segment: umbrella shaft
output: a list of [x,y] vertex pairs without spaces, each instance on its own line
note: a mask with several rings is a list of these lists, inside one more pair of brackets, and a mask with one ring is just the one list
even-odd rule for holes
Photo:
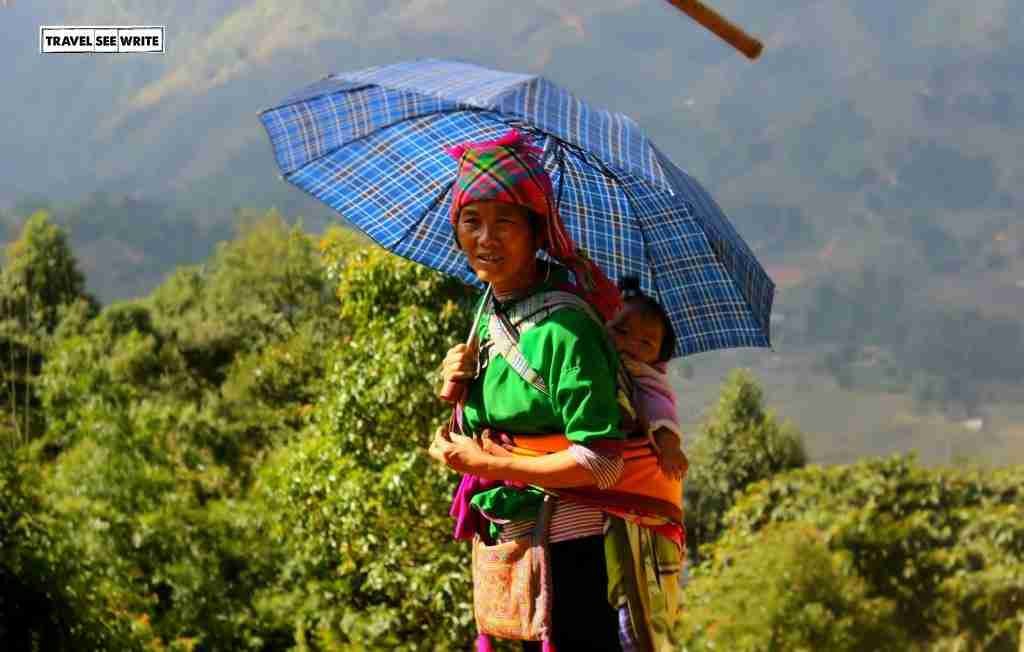
[[751,59],[755,59],[760,55],[764,44],[698,0],[667,0],[674,6],[688,15],[700,24],[718,36]]
[[476,338],[480,319],[490,297],[492,290],[492,286],[488,284],[483,297],[472,324],[466,343],[468,345],[472,344]]

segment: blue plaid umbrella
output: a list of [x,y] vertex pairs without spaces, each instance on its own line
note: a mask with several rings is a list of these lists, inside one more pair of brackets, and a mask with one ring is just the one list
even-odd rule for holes
[[637,274],[643,290],[661,301],[674,325],[679,355],[730,347],[769,346],[769,318],[775,286],[709,194],[654,146],[629,117],[589,106],[542,77],[494,71],[468,64],[434,60],[420,60],[330,76],[295,93],[260,115],[284,178],[325,203],[387,250],[474,284],[478,283],[454,245],[449,213],[457,163],[443,149],[461,142],[491,140],[515,126],[545,150],[544,161],[554,184],[563,221],[574,239],[613,279]]

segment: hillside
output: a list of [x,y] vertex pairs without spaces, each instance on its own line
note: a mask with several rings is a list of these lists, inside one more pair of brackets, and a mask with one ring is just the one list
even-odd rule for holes
[[[34,2],[5,7],[0,29],[0,54],[7,62],[8,120],[0,120],[0,216],[13,234],[33,203],[46,203],[70,230],[93,289],[105,300],[146,294],[178,264],[200,262],[237,222],[239,207],[275,207],[317,232],[335,217],[278,178],[256,113],[298,87],[330,72],[424,56],[464,59],[492,67],[536,72],[568,87],[584,98],[635,117],[670,156],[709,187],[780,286],[775,308],[774,352],[708,357],[691,360],[696,385],[716,384],[724,367],[738,361],[757,367],[768,388],[813,386],[828,396],[809,402],[803,390],[783,391],[777,403],[786,416],[820,425],[830,414],[821,404],[856,404],[874,419],[851,419],[819,431],[836,433],[820,454],[829,459],[875,450],[916,448],[937,459],[950,458],[947,432],[969,453],[976,435],[959,424],[982,417],[992,450],[1024,460],[1019,404],[1024,318],[1024,164],[1018,155],[1024,134],[1024,7],[1008,0],[982,0],[968,8],[948,0],[915,0],[911,2],[800,0],[760,3],[718,0],[714,6],[765,41],[763,58],[749,63],[663,2],[648,0],[573,1],[558,4],[416,0],[412,2],[218,1],[187,7],[132,1]],[[39,24],[166,24],[169,50],[163,57],[41,57],[35,44]]]
[[[17,3],[2,25],[5,58],[14,62],[8,81],[24,100],[10,108],[18,120],[3,126],[4,143],[50,143],[34,153],[36,165],[6,163],[7,193],[46,193],[60,177],[79,195],[103,184],[144,192],[192,192],[228,178],[235,181],[219,191],[237,201],[252,200],[270,168],[255,113],[300,85],[326,73],[421,56],[460,58],[499,68],[536,71],[593,101],[636,117],[668,154],[707,183],[737,212],[750,201],[797,205],[819,226],[842,227],[847,220],[817,214],[841,207],[862,213],[870,196],[899,208],[1009,209],[1022,199],[1019,181],[1024,174],[1011,135],[1019,135],[1024,94],[1009,81],[1020,77],[1023,45],[1013,28],[1024,20],[1024,10],[1006,0],[987,0],[968,13],[947,0],[920,0],[894,9],[881,0],[858,3],[856,10],[837,0],[793,1],[763,6],[731,0],[716,5],[766,41],[766,52],[757,63],[747,63],[665,3],[633,0],[567,3],[557,12],[533,1],[513,9],[493,0],[471,4],[454,2],[214,2],[187,9],[157,8],[145,2]],[[85,24],[106,22],[167,24],[168,54],[157,57],[42,57],[25,45],[38,21]],[[927,162],[950,175],[944,179],[928,173]],[[488,23],[504,26],[498,35],[479,28]],[[71,105],[52,100],[73,96]]]

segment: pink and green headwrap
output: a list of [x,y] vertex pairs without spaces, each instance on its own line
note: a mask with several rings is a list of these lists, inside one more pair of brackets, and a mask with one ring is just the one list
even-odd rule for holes
[[606,319],[610,319],[621,306],[620,292],[598,266],[587,258],[583,251],[577,248],[561,221],[554,199],[552,182],[542,163],[543,150],[527,143],[519,131],[512,129],[497,140],[459,144],[446,151],[459,161],[457,177],[452,190],[451,222],[454,226],[463,207],[474,202],[491,200],[520,205],[532,211],[543,219],[544,237],[543,247],[552,258],[569,268],[575,274],[579,291]]

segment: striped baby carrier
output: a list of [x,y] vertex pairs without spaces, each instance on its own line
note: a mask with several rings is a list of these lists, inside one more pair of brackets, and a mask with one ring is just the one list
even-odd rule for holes
[[[682,524],[682,480],[671,477],[661,471],[656,453],[648,437],[642,419],[635,412],[632,400],[632,380],[620,364],[617,373],[618,401],[624,416],[624,429],[636,435],[623,440],[601,440],[591,446],[598,450],[622,454],[625,461],[624,470],[618,482],[607,490],[594,487],[548,490],[552,494],[564,496],[648,527]],[[531,367],[518,346],[521,335],[541,323],[559,309],[570,308],[580,310],[605,328],[596,311],[580,296],[565,290],[551,290],[538,293],[517,303],[507,312],[492,301],[488,308],[488,326],[490,338],[480,346],[480,359],[489,362],[499,355],[525,381],[545,395],[549,394],[546,380]],[[518,455],[537,456],[568,449],[570,442],[564,434],[521,434],[507,433],[511,440],[510,450]]]

